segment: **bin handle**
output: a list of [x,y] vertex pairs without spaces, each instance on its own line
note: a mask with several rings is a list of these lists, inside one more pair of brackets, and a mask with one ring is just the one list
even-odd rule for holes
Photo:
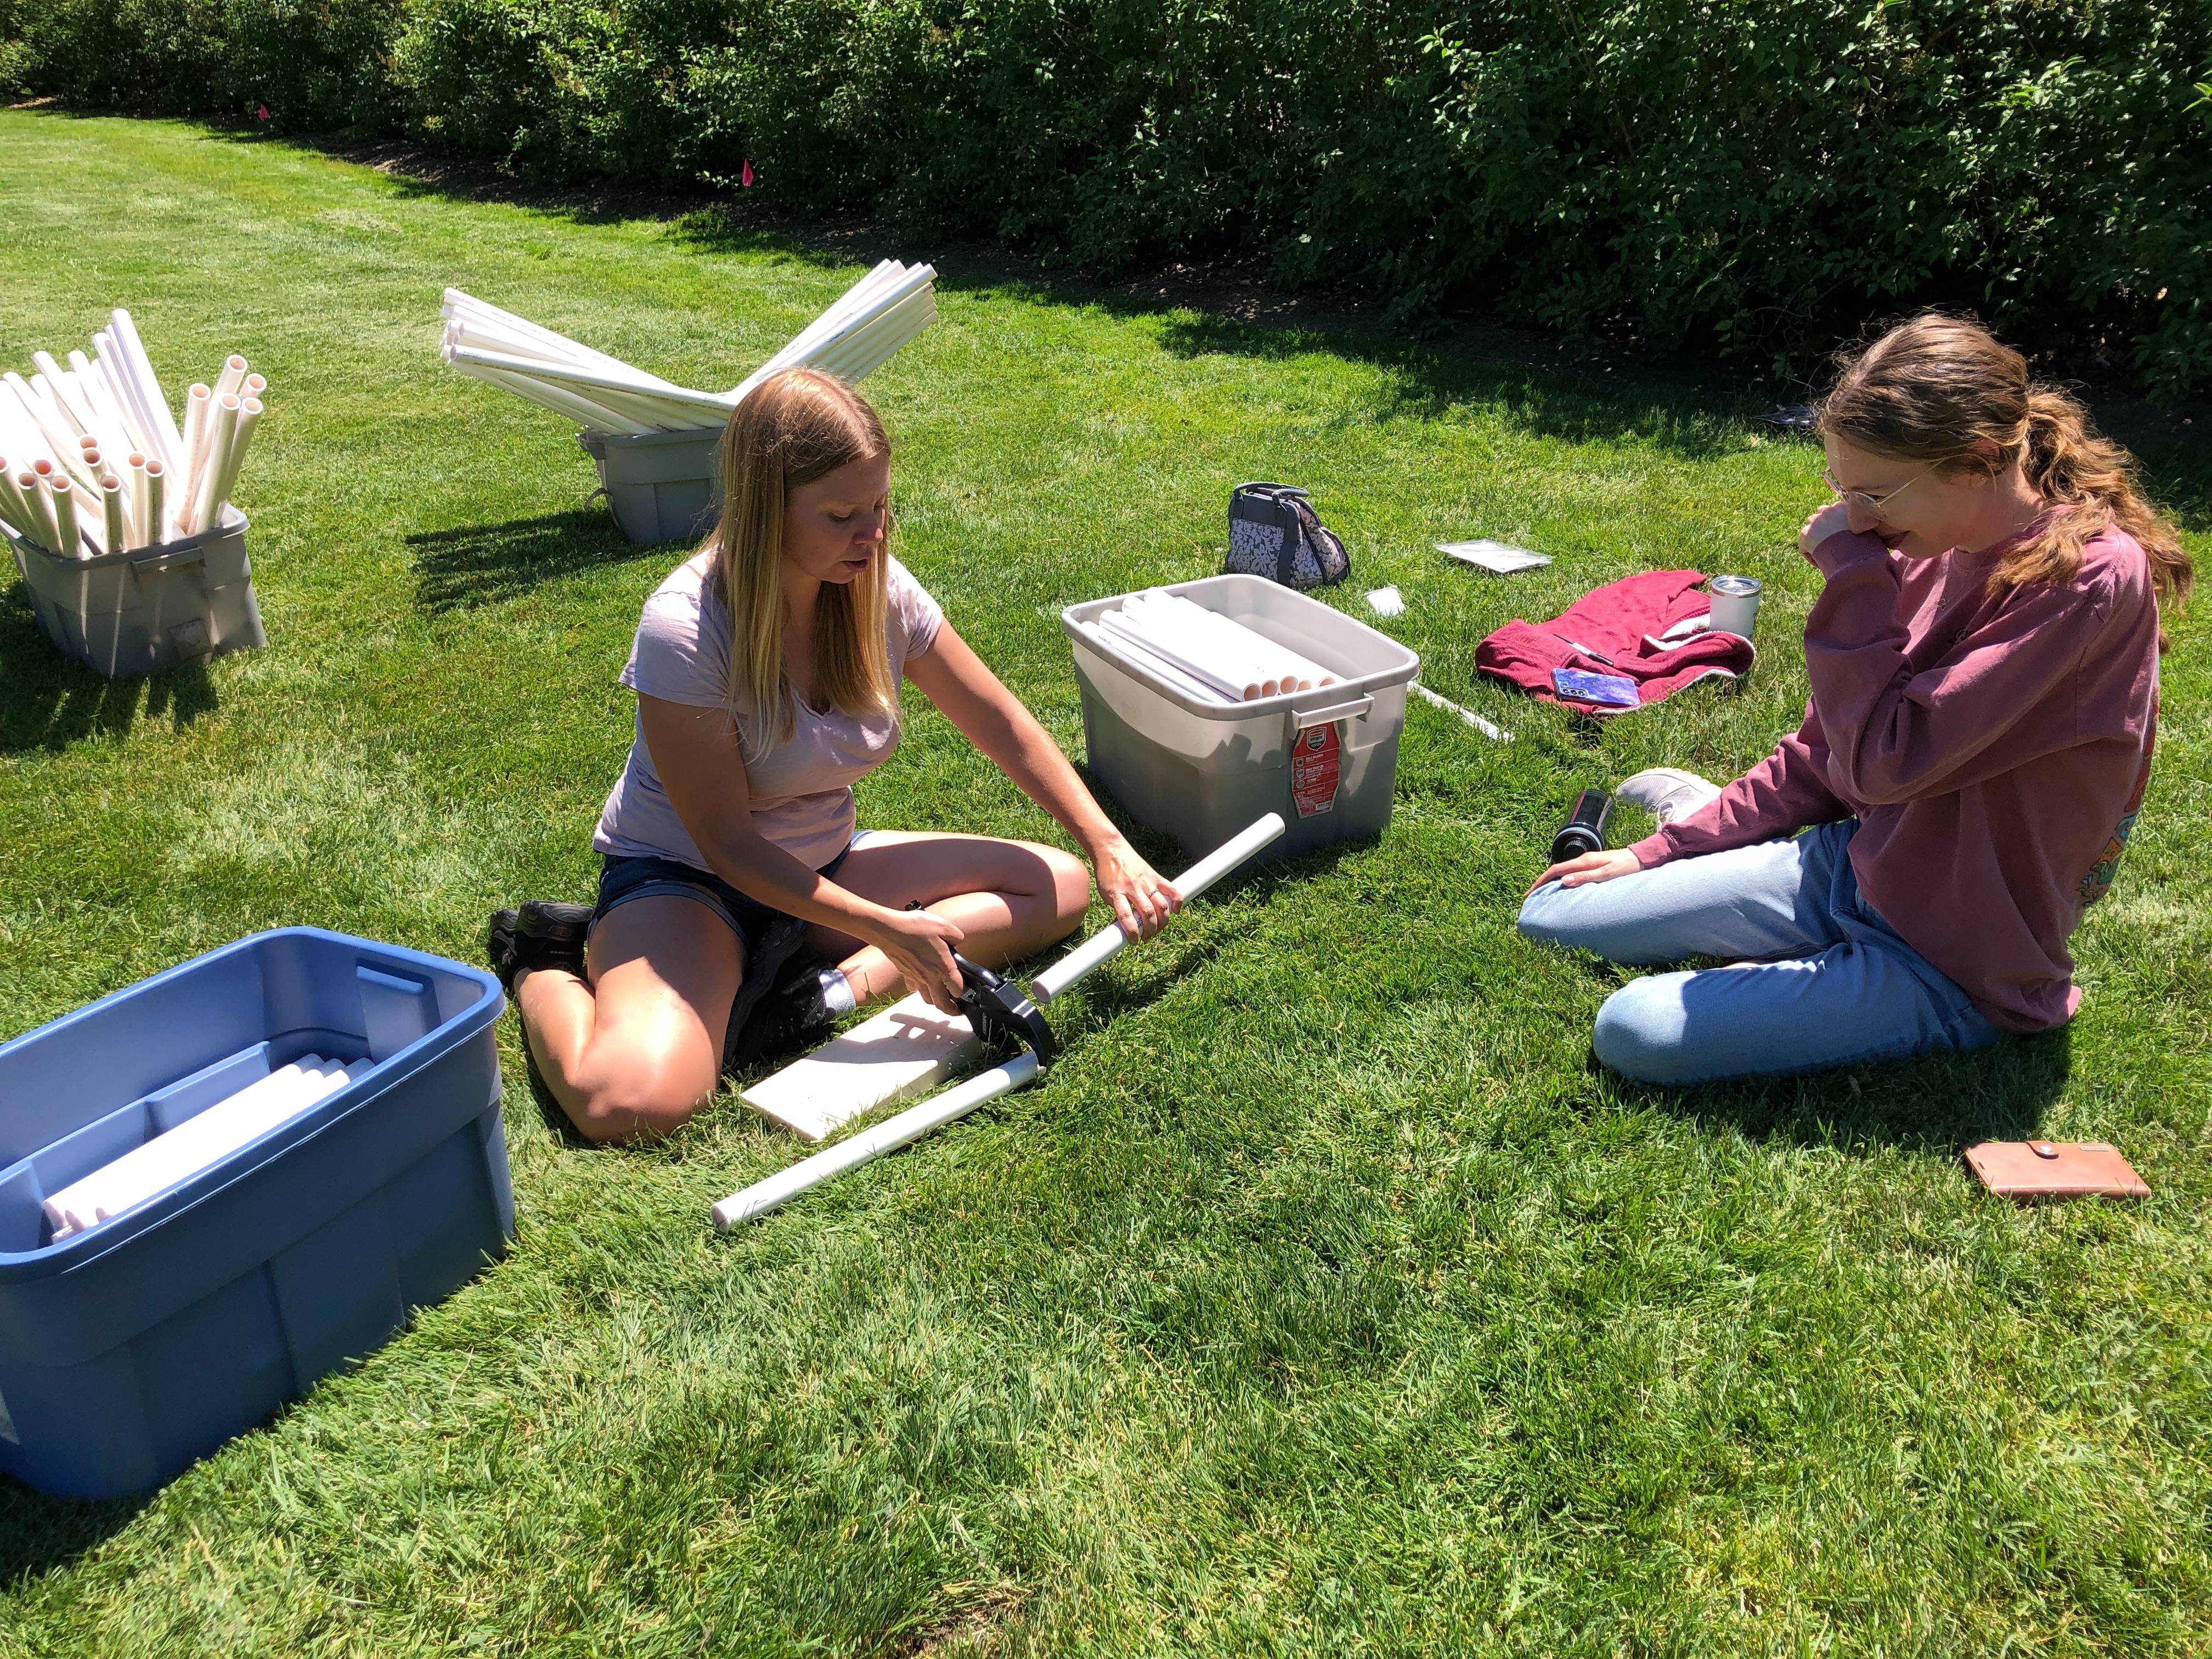
[[133,560],[132,567],[136,572],[167,572],[204,562],[204,551],[202,548],[195,547],[190,549],[163,551],[145,558]]
[[1291,713],[1292,735],[1312,727],[1345,719],[1365,719],[1375,707],[1372,695],[1364,695],[1351,701],[1301,711],[1293,709]]

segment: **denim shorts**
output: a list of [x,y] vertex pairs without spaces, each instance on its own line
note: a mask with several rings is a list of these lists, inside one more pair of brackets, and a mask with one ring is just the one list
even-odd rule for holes
[[[785,914],[750,897],[712,872],[678,860],[655,857],[605,854],[591,925],[594,928],[609,912],[633,900],[660,896],[683,896],[702,903],[720,915],[744,945],[748,961],[757,959],[767,934],[778,923],[790,919]],[[851,851],[865,839],[864,831],[817,872],[831,878]]]

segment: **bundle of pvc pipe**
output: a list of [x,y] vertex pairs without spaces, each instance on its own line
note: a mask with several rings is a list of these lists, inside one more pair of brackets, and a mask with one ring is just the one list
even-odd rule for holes
[[65,368],[45,351],[33,353],[33,374],[0,374],[0,516],[27,539],[61,556],[81,557],[159,544],[206,530],[221,521],[261,415],[267,382],[239,356],[229,356],[215,387],[196,385],[187,395],[185,427],[180,432],[127,310],[118,308],[93,341],[93,352],[70,351]]
[[1085,636],[1104,651],[1133,663],[1195,700],[1225,704],[1334,684],[1340,676],[1255,630],[1164,590],[1152,590],[1124,597],[1117,609],[1101,613],[1094,623],[1079,624]]
[[793,367],[817,368],[854,383],[879,366],[934,319],[933,267],[886,260],[878,264],[754,374],[725,393],[685,389],[453,288],[445,291],[441,356],[460,372],[511,392],[600,432],[629,435],[720,427],[753,386],[770,374]]
[[349,1065],[309,1054],[267,1075],[44,1200],[44,1208],[57,1242],[121,1214],[216,1163],[298,1115],[368,1070],[373,1062],[366,1059]]

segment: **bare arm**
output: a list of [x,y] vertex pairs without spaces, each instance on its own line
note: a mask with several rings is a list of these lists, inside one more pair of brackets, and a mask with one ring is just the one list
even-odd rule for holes
[[925,911],[894,911],[863,898],[817,873],[759,834],[753,823],[749,783],[738,738],[726,712],[640,696],[641,723],[651,759],[674,808],[713,872],[740,891],[776,910],[853,935],[883,950],[903,976],[939,1008],[949,1012],[962,983],[950,951],[963,938],[962,929]]
[[947,623],[941,625],[928,649],[906,663],[906,676],[989,759],[1078,841],[1091,858],[1101,892],[1124,928],[1138,938],[1152,936],[1181,903],[1181,896],[1134,849],[1103,812],[1052,737]]

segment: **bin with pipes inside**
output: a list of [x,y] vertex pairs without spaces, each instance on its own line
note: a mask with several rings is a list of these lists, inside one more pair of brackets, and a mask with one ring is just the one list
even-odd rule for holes
[[52,1495],[100,1498],[151,1487],[306,1392],[319,1377],[376,1349],[418,1308],[440,1300],[502,1253],[514,1224],[493,1025],[504,1000],[492,975],[441,958],[311,927],[256,934],[128,988],[0,1047],[0,1470]]
[[1080,689],[1090,771],[1139,823],[1174,836],[1194,856],[1209,850],[1267,811],[1279,812],[1290,828],[1268,854],[1275,857],[1381,831],[1390,820],[1407,686],[1419,673],[1419,657],[1395,641],[1316,600],[1258,576],[1231,574],[1077,605],[1062,611]]

